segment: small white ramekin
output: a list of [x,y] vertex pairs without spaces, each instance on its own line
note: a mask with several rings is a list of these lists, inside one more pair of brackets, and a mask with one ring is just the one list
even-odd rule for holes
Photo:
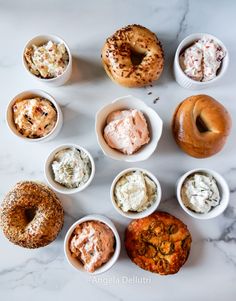
[[[121,245],[120,237],[116,228],[112,221],[106,217],[101,215],[93,214],[84,217],[75,222],[70,228],[67,233],[65,237],[64,244],[64,252],[67,260],[70,265],[77,270],[87,273],[91,275],[97,275],[105,272],[111,268],[116,262],[118,259],[120,253]],[[104,264],[93,272],[94,273],[87,272],[83,267],[82,263],[81,263],[75,258],[71,256],[71,253],[69,249],[69,242],[72,234],[77,225],[81,224],[82,223],[86,221],[98,221],[102,222],[108,226],[112,231],[114,235],[115,239],[115,249],[114,253],[107,263]]]
[[[179,85],[185,88],[193,90],[198,90],[203,89],[209,87],[213,85],[221,79],[225,73],[228,67],[229,61],[229,53],[224,44],[219,39],[214,36],[210,34],[204,33],[195,33],[186,37],[179,45],[176,51],[174,61],[173,70],[175,79]],[[188,47],[198,40],[202,38],[204,36],[206,36],[213,39],[223,48],[225,52],[225,56],[222,61],[221,66],[217,75],[215,78],[209,81],[203,82],[199,82],[192,79],[187,76],[182,69],[179,62],[179,57],[182,52]]]
[[[110,190],[110,197],[113,205],[117,212],[123,216],[124,216],[131,219],[136,219],[143,218],[150,215],[151,214],[156,210],[160,203],[161,199],[162,192],[161,191],[161,186],[159,182],[155,176],[149,171],[145,169],[135,167],[133,168],[129,168],[122,171],[116,176],[112,183]],[[152,205],[145,210],[141,212],[125,212],[120,208],[118,206],[115,199],[114,192],[117,181],[123,176],[128,173],[133,171],[140,171],[147,175],[156,185],[157,189],[157,195],[156,199]]]
[[[111,103],[105,106],[98,111],[96,115],[95,128],[98,143],[102,150],[105,155],[116,160],[120,160],[128,162],[134,162],[143,161],[149,158],[154,152],[157,146],[162,133],[163,122],[157,113],[151,108],[138,98],[131,96],[125,96],[116,99]],[[141,147],[138,151],[131,155],[127,155],[122,153],[117,150],[111,148],[106,142],[104,138],[104,128],[106,125],[106,119],[110,113],[119,110],[123,110],[126,109],[136,109],[142,111],[147,121],[148,126],[150,133],[150,139],[149,143]]]
[[[194,169],[187,172],[178,179],[176,187],[176,195],[179,203],[182,208],[186,213],[195,218],[204,220],[214,218],[222,214],[228,205],[230,196],[230,193],[228,185],[224,178],[218,173],[215,171],[210,169],[200,168],[196,168],[198,169]],[[215,207],[207,213],[197,213],[187,208],[184,204],[181,197],[181,189],[186,178],[192,174],[196,173],[200,172],[211,175],[215,178],[217,185],[218,186],[221,198],[219,205]]]
[[[95,171],[95,164],[93,158],[89,152],[87,150],[80,146],[75,144],[64,144],[59,146],[52,150],[45,161],[44,168],[44,174],[47,181],[50,187],[56,191],[63,194],[72,194],[80,192],[89,186],[92,181],[94,177]],[[90,160],[91,164],[91,174],[89,179],[84,185],[77,188],[68,188],[56,182],[55,182],[51,165],[53,161],[55,154],[60,151],[67,148],[71,148],[73,147],[86,153],[88,156]]]
[[[49,34],[47,35],[39,35],[33,38],[27,42],[24,48],[22,56],[22,60],[24,68],[25,68],[30,76],[36,80],[47,85],[48,86],[54,87],[56,86],[60,86],[64,84],[70,79],[72,72],[72,56],[69,48],[65,41],[56,35]],[[24,56],[25,50],[26,48],[30,48],[33,45],[39,46],[44,44],[48,42],[49,41],[51,41],[57,43],[63,43],[65,46],[69,56],[69,61],[67,66],[64,72],[60,75],[54,78],[48,79],[41,78],[35,75],[30,71],[27,63]]]
[[[7,107],[6,114],[6,119],[8,127],[13,134],[19,138],[29,142],[43,142],[51,140],[56,137],[59,133],[63,124],[63,116],[60,107],[53,97],[49,94],[42,90],[36,89],[32,90],[29,90],[22,92],[14,97],[9,103]],[[43,137],[34,139],[25,137],[18,132],[15,126],[13,119],[13,113],[12,108],[15,102],[19,100],[32,98],[35,97],[42,97],[50,101],[54,106],[57,112],[57,121],[55,126],[49,134]]]

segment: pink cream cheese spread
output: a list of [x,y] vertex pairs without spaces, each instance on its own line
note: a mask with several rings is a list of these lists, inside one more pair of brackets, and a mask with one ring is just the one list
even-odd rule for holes
[[107,143],[111,148],[116,149],[122,152],[122,153],[130,155],[134,153],[138,150],[144,145],[148,143],[150,139],[149,132],[146,120],[142,112],[135,109],[130,110],[116,111],[109,114],[107,118],[107,124],[104,130],[104,137]]
[[77,258],[84,266],[85,270],[89,272],[94,272],[98,268],[104,264],[110,259],[114,252],[114,248],[115,240],[112,230],[108,226],[101,222],[97,221],[87,221],[80,224],[76,227],[71,237],[69,248],[73,257]]
[[204,36],[199,40],[197,41],[189,47],[181,54],[179,59],[180,61],[180,65],[185,74],[192,79],[198,81],[206,82],[211,80],[215,78],[220,67],[223,59],[225,56],[225,52],[222,48],[214,39]]

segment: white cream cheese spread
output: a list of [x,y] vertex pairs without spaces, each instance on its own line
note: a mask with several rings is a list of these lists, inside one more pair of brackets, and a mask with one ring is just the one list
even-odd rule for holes
[[34,75],[44,78],[54,78],[62,74],[68,65],[69,59],[68,53],[64,44],[62,43],[57,44],[49,40],[47,43],[40,46],[32,45],[32,47],[26,49],[24,54],[25,58],[30,70]]
[[203,81],[203,82],[211,80],[216,77],[218,69],[220,68],[222,61],[225,56],[225,52],[219,44],[211,38],[206,37],[208,36],[204,36],[199,40],[197,41],[189,47],[185,49],[185,51],[181,54],[179,59],[180,61],[180,65],[185,74],[192,79],[198,81]]
[[148,177],[147,175],[140,171],[133,171],[135,172],[130,172],[122,176],[117,182],[115,186],[114,192],[114,196],[117,204],[120,209],[125,212],[131,211],[142,212],[153,204],[157,196],[157,188],[155,182]]
[[81,150],[74,148],[67,148],[60,151],[55,155],[51,166],[53,171],[55,181],[68,188],[77,188],[84,185],[89,179],[91,174],[91,162],[87,154]]
[[206,213],[210,211],[215,206],[219,205],[220,201],[220,193],[216,181],[214,177],[208,174],[195,173],[186,179],[182,187],[181,192],[181,196],[184,203],[187,208],[198,213]]

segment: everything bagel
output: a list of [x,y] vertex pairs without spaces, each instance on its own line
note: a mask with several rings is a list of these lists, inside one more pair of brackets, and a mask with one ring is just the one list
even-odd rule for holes
[[164,56],[162,47],[156,35],[146,28],[139,25],[130,25],[115,32],[115,34],[108,38],[102,50],[102,60],[105,71],[111,79],[122,86],[131,87],[140,87],[151,83],[159,78],[163,70],[164,64]]
[[223,147],[229,134],[231,127],[231,119],[229,114],[223,105],[222,105],[213,98],[206,95],[196,95],[188,98],[179,104],[174,114],[172,122],[172,130],[175,141],[180,147],[184,151],[191,156],[198,158],[204,158],[209,157],[220,151]]
[[7,194],[2,203],[0,209],[0,225],[6,237],[14,244],[27,248],[37,248],[45,246],[55,239],[63,226],[64,218],[64,212],[61,204],[54,192],[45,185],[40,183],[30,181],[18,182],[13,189]]

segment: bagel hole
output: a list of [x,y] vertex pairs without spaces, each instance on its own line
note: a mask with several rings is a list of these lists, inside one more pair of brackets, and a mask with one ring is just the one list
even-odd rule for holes
[[130,56],[132,64],[136,66],[140,64],[145,56],[145,53],[141,53],[136,51],[132,49],[131,48],[131,52]]
[[27,223],[30,223],[34,218],[36,214],[36,208],[34,207],[30,208],[25,209],[25,216]]
[[201,133],[208,132],[209,130],[209,129],[202,118],[200,117],[202,116],[198,116],[196,120],[196,125],[198,129],[199,132]]

